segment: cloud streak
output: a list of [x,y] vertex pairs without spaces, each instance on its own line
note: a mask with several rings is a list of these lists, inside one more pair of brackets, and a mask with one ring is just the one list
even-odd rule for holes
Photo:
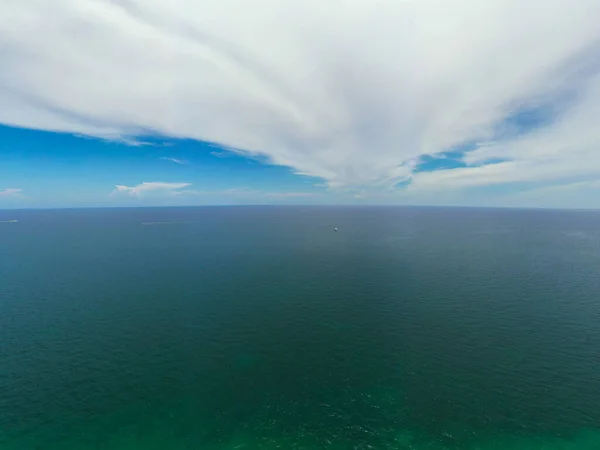
[[171,157],[161,157],[160,159],[162,160],[169,161],[173,163],[181,165],[186,165],[190,163],[188,161],[175,158]]
[[209,196],[213,197],[218,196],[232,197],[249,198],[253,198],[258,200],[271,199],[293,199],[317,197],[324,195],[318,192],[286,191],[266,191],[257,189],[241,188],[228,188],[230,189],[210,190],[194,190],[188,189],[177,192],[177,195],[184,196]]
[[[600,29],[600,0],[532,0],[525,6],[518,0],[398,1],[339,0],[327,2],[312,0],[258,0],[246,5],[234,0],[126,1],[92,0],[43,2],[34,0],[8,0],[0,20],[2,71],[0,75],[0,122],[12,125],[85,134],[110,139],[125,139],[152,132],[178,138],[190,138],[214,143],[236,152],[292,168],[298,174],[321,178],[331,188],[387,191],[401,184],[410,192],[476,188],[487,185],[526,182],[556,183],[600,174],[600,129],[595,122],[600,115]],[[418,173],[414,169],[419,158],[471,142],[478,144],[463,156],[466,167]],[[522,130],[507,123],[526,109],[549,112],[549,119]],[[181,188],[153,188],[120,186],[115,191],[137,196],[152,190],[173,191]]]
[[151,195],[176,195],[182,192],[183,189],[191,185],[191,183],[178,183],[156,182],[142,182],[142,183],[134,186],[116,185],[111,194],[112,196],[123,195],[127,195],[137,197],[145,197]]
[[212,202],[216,201],[227,202],[236,202],[261,204],[274,202],[278,203],[287,201],[296,202],[301,202],[305,199],[317,199],[322,197],[322,193],[316,192],[288,191],[267,191],[258,189],[236,188],[205,190],[188,189],[192,184],[188,183],[144,182],[134,186],[116,185],[114,190],[110,193],[110,197],[134,197],[140,199],[149,199],[153,200],[164,199],[184,201],[195,199]]
[[14,188],[6,188],[8,189],[0,190],[0,198],[10,198],[21,197],[22,195],[22,189]]

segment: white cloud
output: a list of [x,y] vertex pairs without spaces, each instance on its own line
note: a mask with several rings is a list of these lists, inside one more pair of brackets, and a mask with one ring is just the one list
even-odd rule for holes
[[527,191],[524,192],[520,195],[536,195],[542,193],[546,194],[549,193],[558,193],[581,190],[593,190],[600,189],[600,180],[597,179],[593,180],[589,180],[577,182],[548,186]]
[[322,194],[311,192],[267,192],[262,195],[269,198],[277,198],[281,199],[290,198],[301,198],[316,197]]
[[230,189],[212,190],[185,190],[179,191],[175,194],[182,196],[203,196],[220,197],[224,196],[229,197],[236,197],[253,198],[258,200],[265,199],[284,199],[301,198],[318,197],[323,193],[315,192],[289,191],[266,191],[257,189],[241,188],[228,188]]
[[188,161],[175,158],[171,157],[162,157],[159,159],[172,162],[176,164],[182,165],[186,165],[190,163]]
[[0,190],[0,198],[9,198],[20,197],[22,193],[23,189],[11,188],[6,188],[8,189]]
[[575,208],[600,208],[600,179],[591,179],[582,181],[570,182],[528,189],[518,192],[511,197],[511,203],[518,206],[564,207]]
[[149,194],[174,195],[181,193],[181,190],[191,185],[191,183],[177,183],[155,182],[144,182],[135,186],[116,185],[114,190],[112,191],[111,195],[115,195],[124,194],[137,197],[143,197]]
[[212,151],[211,154],[212,155],[219,158],[227,158],[231,156],[232,156],[232,152],[220,151]]
[[[485,0],[403,0],[258,0],[243,3],[238,0],[78,0],[6,0],[0,20],[2,72],[0,76],[0,122],[34,128],[68,131],[119,140],[149,130],[170,136],[206,140],[325,180],[330,187],[385,189],[405,179],[413,180],[413,192],[527,181],[550,182],[600,174],[600,129],[595,122],[600,115],[600,26],[600,0]],[[541,104],[557,107],[561,114],[553,124],[521,137],[497,140],[498,123],[521,107]],[[417,157],[451,148],[467,141],[489,142],[487,146],[467,157],[472,167],[428,173],[412,173]],[[511,160],[488,167],[483,163],[492,157]],[[132,195],[139,186],[122,188]],[[558,101],[567,95],[569,102]]]

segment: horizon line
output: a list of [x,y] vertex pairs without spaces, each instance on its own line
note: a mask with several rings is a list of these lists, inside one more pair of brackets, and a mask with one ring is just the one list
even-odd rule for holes
[[254,207],[269,208],[336,208],[413,208],[450,209],[491,209],[514,210],[538,210],[561,211],[595,211],[600,212],[600,208],[583,208],[528,206],[498,206],[476,205],[430,205],[408,204],[216,204],[214,205],[162,205],[140,206],[81,206],[59,207],[40,207],[18,208],[0,208],[0,212],[17,211],[41,211],[64,210],[100,210],[104,209],[108,210],[121,209],[163,209],[218,208],[250,208]]

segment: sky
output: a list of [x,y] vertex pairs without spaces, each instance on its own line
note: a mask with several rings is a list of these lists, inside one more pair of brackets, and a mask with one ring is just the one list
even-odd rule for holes
[[383,204],[600,208],[600,0],[327,0],[3,0],[0,27],[0,208],[255,204]]

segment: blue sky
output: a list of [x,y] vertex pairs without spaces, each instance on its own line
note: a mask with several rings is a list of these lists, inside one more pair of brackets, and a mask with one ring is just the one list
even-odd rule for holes
[[[289,168],[261,163],[259,158],[248,158],[209,143],[183,139],[144,138],[137,144],[91,138],[78,135],[0,126],[0,177],[5,189],[21,190],[2,199],[6,206],[25,207],[133,206],[140,205],[172,205],[279,203],[295,203],[324,192],[325,188],[311,177],[294,175]],[[136,187],[144,183],[156,183],[156,189],[143,189],[138,193],[115,191],[116,186]]]
[[525,9],[518,0],[459,0],[450,4],[436,0],[343,0],[339,2],[259,0],[245,6],[234,0],[127,1],[91,0],[46,2],[9,0],[0,19],[3,69],[0,78],[0,208],[234,204],[401,204],[600,208],[600,76],[600,27],[600,1],[532,0]]

